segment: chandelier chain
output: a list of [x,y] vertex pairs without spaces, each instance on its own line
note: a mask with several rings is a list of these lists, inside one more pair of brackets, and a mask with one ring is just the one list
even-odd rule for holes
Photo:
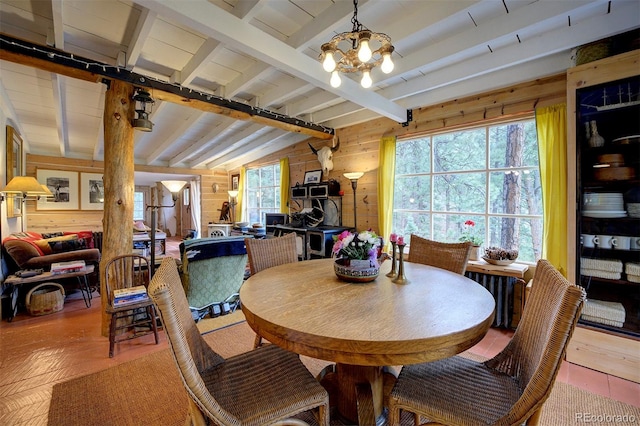
[[351,21],[353,25],[352,30],[353,33],[358,32],[362,30],[363,29],[363,25],[358,21],[357,16],[358,10],[357,8],[358,4],[358,0],[354,0],[353,2],[354,6],[354,13],[352,17]]

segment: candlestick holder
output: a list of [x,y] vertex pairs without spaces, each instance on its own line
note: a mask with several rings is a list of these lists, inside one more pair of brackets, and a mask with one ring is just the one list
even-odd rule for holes
[[396,242],[392,240],[391,245],[392,245],[391,268],[390,272],[385,275],[388,277],[395,278],[397,273],[396,272]]
[[398,244],[398,272],[397,277],[391,281],[397,284],[406,284],[409,282],[404,273],[404,268],[403,251],[406,244]]

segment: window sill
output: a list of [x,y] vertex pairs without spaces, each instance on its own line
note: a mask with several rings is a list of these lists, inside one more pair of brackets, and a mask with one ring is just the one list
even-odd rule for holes
[[529,264],[519,263],[515,262],[509,265],[502,266],[489,264],[483,260],[476,261],[468,261],[466,271],[469,272],[485,273],[493,275],[508,276],[519,278],[524,278],[525,274],[529,268]]

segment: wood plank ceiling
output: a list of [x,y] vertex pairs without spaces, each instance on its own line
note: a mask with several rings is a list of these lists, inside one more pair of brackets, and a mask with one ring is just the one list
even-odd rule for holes
[[[383,116],[400,123],[407,120],[407,110],[561,72],[572,65],[572,48],[639,28],[640,4],[637,0],[520,0],[438,1],[416,0],[359,0],[358,21],[373,31],[387,33],[393,40],[395,69],[389,76],[374,69],[372,88],[362,89],[355,74],[335,90],[318,60],[320,46],[338,32],[351,31],[352,0],[75,0],[0,0],[0,33],[42,46],[48,46],[118,69],[127,70],[184,90],[209,95],[335,130]],[[0,62],[0,103],[9,123],[24,137],[27,153],[100,160],[104,157],[102,120],[105,84],[76,79],[3,58]],[[158,100],[149,119],[155,124],[152,133],[135,132],[135,163],[182,168],[234,168],[306,139],[309,135],[255,121],[194,109],[174,102]]]

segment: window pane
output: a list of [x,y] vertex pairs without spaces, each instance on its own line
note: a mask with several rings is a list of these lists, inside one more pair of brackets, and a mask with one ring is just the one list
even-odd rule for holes
[[496,172],[490,173],[490,203],[492,207],[492,213],[520,214],[527,215],[531,214],[536,215],[541,215],[542,197],[539,174],[539,170],[522,170],[518,171]]
[[434,175],[433,202],[433,210],[445,212],[462,212],[483,213],[486,209],[486,173],[464,173],[458,174]]
[[490,168],[504,168],[528,166],[539,166],[538,156],[537,139],[535,126],[535,122],[531,120],[526,122],[517,122],[490,127],[489,132],[490,156]]
[[400,212],[395,214],[394,213],[393,228],[393,232],[406,237],[408,242],[408,237],[412,233],[425,238],[430,238],[430,215],[426,214],[411,212]]
[[430,138],[423,138],[409,141],[398,142],[396,146],[396,175],[405,174],[422,173],[426,173],[430,172]]
[[134,192],[134,210],[133,214],[134,216],[134,220],[144,220],[145,207],[144,198],[144,192]]
[[396,209],[417,210],[430,210],[430,203],[431,182],[430,174],[426,176],[409,176],[396,178],[394,192],[394,206]]
[[273,169],[273,167],[269,166],[270,167],[265,167],[260,169],[260,177],[261,179],[260,186],[273,186],[274,184],[274,179],[275,175]]
[[489,240],[484,245],[485,247],[494,246],[510,249],[515,249],[519,250],[518,261],[535,262],[541,257],[543,220],[539,218],[522,218],[490,217],[490,233]]
[[484,127],[480,129],[464,131],[439,135],[433,137],[434,151],[434,172],[451,171],[476,170],[485,169],[486,155],[486,140]]

